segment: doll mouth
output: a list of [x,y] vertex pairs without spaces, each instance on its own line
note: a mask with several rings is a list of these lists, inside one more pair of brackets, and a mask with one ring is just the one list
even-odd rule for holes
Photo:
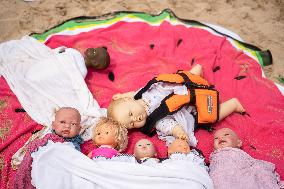
[[69,134],[71,132],[68,130],[64,130],[63,129],[62,134]]
[[220,140],[218,144],[220,145],[221,143],[221,145],[226,143],[226,141],[225,140],[221,140],[221,142]]

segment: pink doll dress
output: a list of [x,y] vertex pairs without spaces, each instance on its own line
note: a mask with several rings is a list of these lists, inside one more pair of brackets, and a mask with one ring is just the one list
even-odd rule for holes
[[279,175],[275,171],[275,167],[272,163],[252,158],[251,156],[242,150],[237,148],[226,147],[221,149],[215,150],[210,156],[210,168],[209,174],[214,184],[214,189],[265,189],[278,189],[281,187],[278,185],[279,179]]
[[112,158],[114,156],[118,155],[118,151],[112,148],[108,147],[101,147],[94,149],[92,152],[91,158],[93,159],[95,157],[102,156],[108,158]]

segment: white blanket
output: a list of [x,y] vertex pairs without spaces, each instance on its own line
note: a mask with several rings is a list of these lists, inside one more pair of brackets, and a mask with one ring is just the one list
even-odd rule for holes
[[192,161],[184,160],[165,161],[161,163],[154,164],[150,166],[131,162],[105,161],[93,161],[81,153],[75,150],[72,146],[67,143],[54,143],[50,141],[46,146],[42,147],[36,152],[32,154],[33,160],[31,176],[32,174],[32,184],[38,189],[61,189],[82,188],[86,189],[101,188],[109,188],[140,189],[151,188],[156,189],[160,188],[164,189],[183,188],[200,189],[209,188],[207,189],[213,188],[213,184],[205,168],[201,166],[196,162]]
[[[19,40],[13,40],[0,44],[0,75],[2,74],[12,90],[17,97],[23,107],[32,119],[46,127],[42,136],[51,130],[51,124],[54,119],[54,112],[60,107],[73,107],[79,110],[82,116],[81,126],[82,125],[81,135],[85,141],[91,139],[90,132],[90,127],[96,124],[99,118],[106,115],[106,110],[100,108],[97,102],[93,97],[84,80],[84,73],[80,73],[80,65],[84,64],[84,60],[81,54],[74,49],[67,49],[63,54],[53,50],[31,37],[26,36]],[[19,150],[16,156],[23,154]]]

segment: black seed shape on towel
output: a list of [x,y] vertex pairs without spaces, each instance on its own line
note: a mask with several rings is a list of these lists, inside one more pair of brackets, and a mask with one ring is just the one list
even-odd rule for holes
[[194,64],[195,60],[195,58],[193,58],[191,62],[191,66]]
[[154,44],[150,44],[150,48],[153,49],[155,45]]
[[246,76],[238,76],[233,79],[240,80],[246,78]]
[[27,112],[22,108],[16,108],[15,111],[16,113],[23,112]]
[[182,39],[179,39],[177,43],[177,47],[182,43]]
[[220,70],[220,66],[216,66],[213,70],[213,72],[215,72],[219,70]]
[[108,74],[108,78],[110,81],[114,81],[115,77],[113,72],[111,70]]
[[256,148],[252,145],[249,146],[253,149],[256,150]]
[[36,130],[34,131],[30,132],[33,134],[34,134],[40,131],[41,130]]
[[248,115],[248,113],[244,111],[245,112],[240,112],[241,115],[246,115],[250,117],[251,117],[249,113]]

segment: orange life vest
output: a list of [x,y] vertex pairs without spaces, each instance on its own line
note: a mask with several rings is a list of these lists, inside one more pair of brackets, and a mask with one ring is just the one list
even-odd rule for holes
[[217,91],[209,84],[207,80],[197,75],[192,74],[188,71],[180,71],[175,74],[161,74],[149,81],[146,86],[139,91],[134,97],[135,100],[141,99],[143,93],[147,91],[151,86],[153,84],[157,82],[161,82],[174,84],[185,85],[188,90],[188,95],[180,95],[172,93],[164,98],[161,102],[160,106],[151,113],[147,118],[145,125],[140,130],[145,134],[150,135],[154,134],[155,128],[155,123],[159,120],[167,116],[167,115],[171,115],[188,105],[195,106],[197,110],[197,114],[195,115],[196,125],[214,123],[218,121],[219,115],[219,96]]

